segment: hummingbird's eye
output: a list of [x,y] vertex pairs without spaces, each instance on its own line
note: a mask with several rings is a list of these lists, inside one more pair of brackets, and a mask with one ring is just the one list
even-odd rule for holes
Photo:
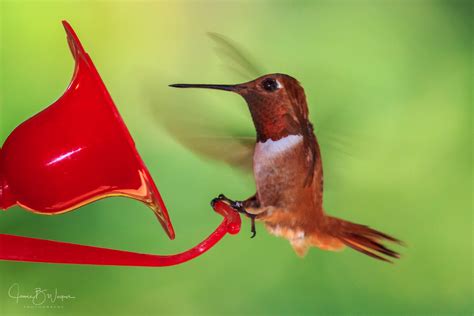
[[271,92],[272,92],[280,88],[280,85],[278,81],[272,78],[267,78],[262,82],[262,86],[264,90]]

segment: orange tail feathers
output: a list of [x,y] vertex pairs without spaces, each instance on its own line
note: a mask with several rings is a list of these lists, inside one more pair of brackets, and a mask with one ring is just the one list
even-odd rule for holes
[[392,263],[393,262],[385,257],[398,259],[401,256],[396,252],[388,248],[381,243],[383,241],[387,241],[397,243],[401,245],[403,244],[401,241],[393,237],[364,225],[357,224],[333,217],[328,217],[329,223],[328,232],[335,238],[336,238],[345,245],[366,255],[384,261]]

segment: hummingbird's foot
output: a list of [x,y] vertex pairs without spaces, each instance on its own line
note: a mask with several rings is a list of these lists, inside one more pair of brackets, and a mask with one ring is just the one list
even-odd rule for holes
[[252,235],[251,238],[254,238],[256,235],[256,230],[255,221],[256,215],[254,214],[249,213],[245,210],[244,205],[242,201],[235,201],[228,198],[223,194],[221,194],[216,198],[219,200],[225,201],[227,203],[234,209],[238,212],[244,214],[251,219],[251,231]]
[[241,213],[248,215],[248,214],[243,206],[243,203],[240,201],[235,201],[228,198],[223,194],[218,195],[218,199],[226,202],[233,208],[238,212]]

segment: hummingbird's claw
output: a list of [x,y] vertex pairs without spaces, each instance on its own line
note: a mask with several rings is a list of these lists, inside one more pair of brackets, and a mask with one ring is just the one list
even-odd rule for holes
[[255,221],[256,215],[248,213],[245,209],[243,203],[240,201],[235,201],[228,198],[223,194],[219,194],[217,198],[214,198],[211,202],[211,206],[214,206],[215,202],[219,200],[225,201],[227,203],[236,211],[240,213],[244,214],[250,218],[251,220],[251,231],[252,235],[251,238],[254,238],[256,235],[256,230]]
[[256,216],[252,214],[253,215],[249,215],[251,219],[251,230],[252,236],[249,238],[254,238],[256,235],[255,218]]

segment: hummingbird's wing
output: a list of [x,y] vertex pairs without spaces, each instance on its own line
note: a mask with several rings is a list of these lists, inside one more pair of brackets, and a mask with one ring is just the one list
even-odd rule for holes
[[[255,137],[223,136],[213,136],[207,135],[203,132],[196,135],[195,133],[190,134],[189,130],[183,129],[179,130],[175,128],[177,126],[167,125],[164,127],[173,136],[176,141],[196,154],[205,158],[224,162],[243,171],[250,173],[252,169],[253,160],[252,160],[255,143]],[[210,132],[209,129],[206,133]]]
[[212,32],[208,32],[207,35],[212,39],[215,44],[214,48],[216,53],[221,59],[224,65],[229,69],[240,76],[243,79],[247,81],[252,80],[265,74],[266,73],[262,67],[258,66],[249,53],[245,51],[243,47],[222,34]]
[[256,137],[253,126],[248,114],[235,107],[218,106],[212,102],[202,102],[207,98],[197,99],[190,96],[182,95],[184,102],[171,102],[159,97],[156,93],[151,92],[147,94],[149,98],[148,105],[154,120],[160,128],[164,129],[173,139],[199,156],[209,159],[224,162],[245,172],[251,172]]
[[[160,126],[179,143],[198,155],[210,159],[224,162],[246,172],[251,172],[253,161],[253,153],[255,145],[255,131],[250,119],[247,107],[243,106],[234,108],[218,106],[213,102],[206,102],[205,96],[200,99],[189,99],[189,102],[171,103],[164,100],[156,95],[156,87],[150,87],[146,93],[153,116]],[[244,50],[242,46],[221,34],[209,32],[208,36],[215,45],[214,50],[226,68],[226,72],[230,71],[238,76],[233,80],[248,81],[264,74],[263,70],[251,58],[249,53]],[[146,82],[156,82],[159,80],[149,80]]]

